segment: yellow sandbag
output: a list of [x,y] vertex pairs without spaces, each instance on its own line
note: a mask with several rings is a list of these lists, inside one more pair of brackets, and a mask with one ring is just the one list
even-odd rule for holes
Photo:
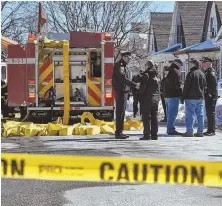
[[[75,135],[79,135],[77,133],[79,133],[79,129],[77,128],[82,124],[78,123],[73,125],[73,130],[72,134]],[[78,129],[78,132],[77,131]]]
[[105,122],[105,124],[111,127],[113,127],[115,124],[115,122]]
[[34,125],[28,125],[26,126],[25,127],[25,131],[24,136],[37,136],[38,134],[42,129],[41,127]]
[[80,135],[80,131],[79,127],[77,127],[73,129],[74,136],[75,135]]
[[130,124],[126,122],[124,122],[124,130],[129,130],[130,128]]
[[94,125],[99,126],[106,124],[105,123],[105,122],[101,120],[97,120],[97,118],[94,123]]
[[86,132],[87,126],[86,125],[82,125],[78,127],[79,129],[79,135],[86,135],[87,133]]
[[109,126],[115,131],[116,129],[116,124],[115,123],[112,125]]
[[5,123],[3,123],[3,132],[2,136],[6,137],[11,136],[20,136],[20,122],[12,121],[8,121]]
[[2,135],[3,137],[16,136],[20,136],[19,127],[20,126],[17,127],[16,125],[15,127],[5,128],[4,127]]
[[59,136],[68,136],[72,135],[73,131],[73,126],[61,126],[59,130]]
[[59,130],[61,125],[59,124],[48,123],[47,131],[48,135],[53,136],[55,136],[59,134]]
[[20,132],[20,134],[23,135],[25,134],[25,128],[28,126],[30,126],[34,124],[31,122],[23,122],[21,123],[20,124],[20,128],[19,126]]
[[84,123],[85,118],[87,117],[90,121],[90,123],[94,125],[95,123],[95,119],[92,113],[88,112],[84,112],[81,116],[81,123]]
[[114,128],[113,130],[110,126],[106,125],[102,125],[101,127],[100,125],[101,133],[104,134],[114,134]]
[[56,124],[63,124],[63,121],[61,117],[58,117],[55,123]]
[[95,135],[100,134],[100,127],[99,126],[95,126],[93,125],[88,127],[87,126],[86,131],[87,135]]
[[48,134],[47,129],[47,125],[43,126],[44,125],[39,126],[41,127],[41,129],[38,134],[38,136],[47,136]]
[[132,123],[131,122],[130,127],[136,128],[134,129],[139,130],[143,129],[143,124],[138,122],[136,123]]

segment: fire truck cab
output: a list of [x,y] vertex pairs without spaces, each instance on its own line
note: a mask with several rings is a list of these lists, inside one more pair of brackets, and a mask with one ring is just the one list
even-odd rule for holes
[[114,100],[111,82],[114,60],[114,44],[109,33],[76,32],[71,32],[68,36],[66,40],[50,40],[45,37],[39,37],[25,45],[9,45],[8,52],[8,102],[9,106],[18,107],[22,106],[27,109],[29,121],[40,123],[45,123],[53,121],[59,117],[63,117],[63,123],[68,124],[72,118],[73,120],[84,112],[92,112],[95,118],[109,121],[114,119]]

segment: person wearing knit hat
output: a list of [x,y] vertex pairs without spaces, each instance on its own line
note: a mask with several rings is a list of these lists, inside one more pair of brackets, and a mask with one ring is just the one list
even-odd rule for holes
[[165,99],[166,108],[167,124],[167,134],[170,135],[181,135],[181,133],[177,132],[174,124],[178,114],[179,105],[180,101],[180,98],[182,94],[182,84],[180,80],[180,69],[183,65],[182,61],[179,59],[175,59],[172,63],[170,67],[168,69],[168,74],[167,74],[163,90],[163,95]]
[[[192,59],[188,62],[190,62],[190,66],[191,68],[188,74],[187,74],[183,90],[183,93],[181,99],[182,104],[185,100],[185,104],[186,126],[186,132],[181,136],[188,137],[192,137],[194,136],[199,137],[203,137],[204,123],[204,95],[207,84],[206,83],[206,79],[204,73],[201,71],[200,66],[200,62],[196,59]],[[193,134],[194,130],[195,116],[197,117],[198,125],[197,133]]]
[[149,60],[148,60],[145,65],[145,70],[141,79],[141,85],[139,91],[139,95],[141,96],[142,112],[142,118],[144,129],[143,133],[145,135],[139,139],[141,140],[157,140],[158,138],[158,109],[160,98],[160,80],[159,76],[157,72],[157,68],[155,68],[153,61]]

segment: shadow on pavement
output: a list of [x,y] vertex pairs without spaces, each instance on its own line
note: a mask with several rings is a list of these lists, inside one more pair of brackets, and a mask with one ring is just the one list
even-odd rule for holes
[[[132,138],[120,140],[114,138],[114,135],[110,135],[109,137],[104,137],[106,138],[102,137],[98,138],[99,137],[93,138],[74,138],[70,139],[66,138],[67,139],[63,138],[60,139],[46,140],[42,142],[106,142],[123,141],[127,141],[125,142],[130,141],[130,142],[133,141],[139,141],[139,138],[143,136],[142,134],[126,134],[130,136],[128,137],[138,137],[138,139],[130,139]],[[175,135],[169,136],[171,135],[163,134],[159,134],[159,137],[166,137],[164,138],[171,137],[182,137],[178,135],[177,136]]]

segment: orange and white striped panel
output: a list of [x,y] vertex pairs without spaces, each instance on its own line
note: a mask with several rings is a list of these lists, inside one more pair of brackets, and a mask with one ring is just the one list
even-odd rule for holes
[[87,86],[88,92],[88,105],[91,106],[100,106],[101,104],[101,78],[95,77],[94,78],[90,77],[90,55],[88,55],[88,66],[87,70],[88,76],[88,82]]
[[92,78],[88,77],[88,105],[93,106],[100,106],[101,104],[101,78]]
[[44,59],[43,63],[40,64],[39,71],[39,97],[42,98],[47,98],[46,94],[48,91],[53,85],[53,62],[51,57],[49,58]]

